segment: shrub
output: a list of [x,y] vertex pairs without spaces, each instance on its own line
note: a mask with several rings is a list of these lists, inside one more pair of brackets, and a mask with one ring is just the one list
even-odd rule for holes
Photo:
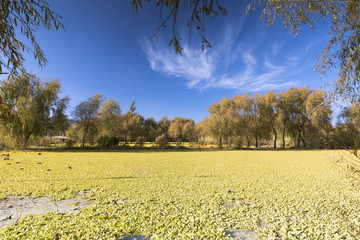
[[165,148],[168,146],[168,142],[167,137],[165,134],[163,134],[161,135],[157,137],[156,136],[155,143],[158,147]]
[[111,137],[107,135],[106,135],[99,137],[97,140],[97,144],[102,147],[114,147],[118,146],[120,140],[118,140],[120,139],[114,136]]
[[74,145],[74,141],[70,139],[68,140],[67,140],[65,144],[67,148],[68,147],[69,148],[73,146]]
[[97,140],[97,144],[102,147],[108,147],[109,142],[110,140],[110,136],[106,135],[102,136],[100,136]]
[[109,146],[113,147],[117,147],[120,141],[120,139],[114,136],[112,136],[111,138],[110,136],[109,143],[108,141]]
[[242,148],[244,143],[242,138],[240,137],[236,137],[235,140],[235,144],[234,142],[235,148],[236,149],[241,149]]
[[[51,146],[49,145],[53,144],[52,138],[51,140],[49,137],[44,137],[40,138],[37,142],[37,145],[40,146]],[[36,145],[36,142],[35,143]]]
[[145,137],[141,136],[137,137],[136,141],[135,146],[143,147],[145,142]]
[[179,147],[183,144],[183,141],[181,139],[177,139],[176,142],[176,146]]

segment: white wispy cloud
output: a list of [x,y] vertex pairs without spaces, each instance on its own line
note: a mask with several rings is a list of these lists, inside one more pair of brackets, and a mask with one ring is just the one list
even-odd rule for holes
[[282,43],[277,42],[272,45],[272,50],[271,48],[272,52],[271,51],[272,55],[277,55],[280,51],[283,46],[282,47]]
[[147,39],[142,47],[146,54],[147,60],[149,61],[151,69],[155,71],[160,72],[166,75],[175,76],[180,78],[184,78],[188,80],[187,84],[189,88],[195,87],[198,83],[202,82],[206,82],[210,80],[214,76],[216,68],[216,57],[211,54],[207,52],[203,52],[198,49],[193,49],[187,46],[183,46],[182,55],[178,55],[174,53],[174,49],[161,42],[154,44]]
[[245,64],[245,66],[244,70],[240,72],[235,75],[230,77],[226,74],[222,75],[218,80],[207,86],[209,87],[233,89],[237,89],[241,88],[252,79],[254,75],[254,71],[256,67],[257,63],[255,59],[251,54],[250,52],[247,52],[242,54],[242,60]]
[[259,65],[252,54],[249,52],[243,54],[242,58],[244,63],[246,67],[243,71],[238,73],[232,77],[228,77],[224,74],[219,80],[212,83],[211,87],[219,87],[229,89],[238,89],[256,92],[263,91],[271,89],[275,90],[290,87],[296,84],[296,82],[283,82],[282,76],[286,75],[286,70],[289,70],[284,66],[276,66],[266,57],[262,65],[263,69],[259,69]]
[[224,29],[224,36],[221,42],[217,44],[212,48],[203,52],[199,49],[194,47],[183,46],[182,56],[175,54],[174,49],[163,42],[156,43],[146,38],[141,44],[151,68],[153,70],[169,76],[175,76],[186,80],[186,84],[188,88],[196,89],[221,88],[226,89],[243,90],[251,92],[264,91],[271,89],[282,89],[298,84],[295,82],[286,81],[286,77],[290,75],[297,66],[294,61],[282,64],[274,63],[273,56],[279,52],[280,45],[276,46],[269,50],[269,53],[255,54],[252,52],[256,51],[256,46],[248,48],[249,44],[237,40],[241,29],[241,25],[235,28],[230,26]]

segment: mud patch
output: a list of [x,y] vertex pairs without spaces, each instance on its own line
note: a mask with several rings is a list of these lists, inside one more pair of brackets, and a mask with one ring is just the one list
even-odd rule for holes
[[43,214],[47,212],[57,212],[65,214],[78,212],[81,208],[85,208],[91,205],[92,202],[76,198],[58,201],[54,201],[49,197],[43,197],[37,198],[18,196],[11,196],[6,199],[0,201],[0,227],[4,227],[16,222],[28,214],[34,215],[37,214]]
[[228,208],[230,209],[234,207],[236,205],[245,205],[249,207],[253,206],[252,205],[252,204],[243,200],[233,200],[231,201],[222,203],[223,206]]
[[251,230],[227,230],[226,233],[228,235],[232,238],[234,239],[245,240],[257,240],[258,238],[257,236],[258,232]]

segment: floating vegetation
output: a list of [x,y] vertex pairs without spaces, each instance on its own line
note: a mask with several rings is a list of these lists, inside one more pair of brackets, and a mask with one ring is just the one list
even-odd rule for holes
[[39,155],[35,152],[13,152],[9,161],[0,161],[0,199],[6,199],[8,196],[46,197],[52,205],[54,201],[76,198],[75,202],[68,204],[71,208],[79,208],[81,200],[94,202],[90,207],[79,209],[72,213],[63,214],[55,209],[51,212],[21,216],[17,222],[0,229],[0,239],[182,239],[240,239],[245,236],[256,239],[357,239],[360,234],[360,190],[346,183],[347,179],[332,167],[328,160],[334,151],[165,151],[131,151],[126,152],[43,152]]

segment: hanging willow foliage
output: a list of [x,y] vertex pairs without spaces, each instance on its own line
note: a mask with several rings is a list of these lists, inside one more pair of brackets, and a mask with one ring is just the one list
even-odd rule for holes
[[[282,21],[284,26],[292,33],[296,35],[300,33],[303,26],[307,25],[314,29],[318,21],[326,21],[330,23],[330,39],[320,55],[316,68],[322,77],[328,69],[333,68],[338,69],[338,78],[334,86],[335,97],[341,97],[352,100],[354,102],[359,100],[360,78],[360,1],[356,0],[329,0],[325,1],[303,0],[248,0],[248,6],[245,15],[252,11],[261,11],[261,16],[267,24],[271,25],[278,20]],[[191,31],[195,27],[202,41],[202,49],[211,47],[211,43],[207,40],[206,35],[205,26],[209,27],[210,22],[205,22],[207,18],[211,18],[215,17],[220,13],[226,15],[226,10],[221,1],[211,0],[133,0],[132,4],[136,10],[142,7],[145,2],[156,2],[160,9],[160,17],[159,24],[153,37],[156,38],[158,32],[168,24],[172,25],[172,36],[169,42],[170,47],[172,44],[176,53],[181,54],[181,38],[177,30],[180,18],[186,19],[187,28]]]
[[[39,45],[34,34],[38,28],[42,26],[48,30],[53,30],[64,29],[64,26],[61,22],[61,16],[51,10],[47,1],[41,0],[1,0],[0,3],[0,74],[7,74],[3,71],[6,70],[10,73],[15,73],[22,67],[25,60],[24,59],[23,52],[32,53],[41,68],[46,65],[47,60],[43,51]],[[17,32],[21,32],[22,37],[17,36]],[[28,45],[29,42],[31,46]]]

